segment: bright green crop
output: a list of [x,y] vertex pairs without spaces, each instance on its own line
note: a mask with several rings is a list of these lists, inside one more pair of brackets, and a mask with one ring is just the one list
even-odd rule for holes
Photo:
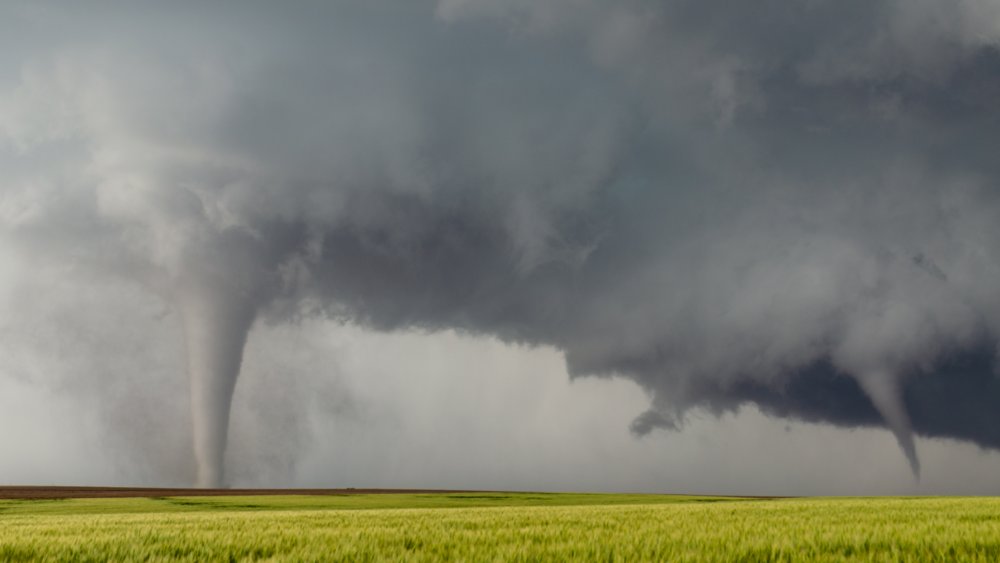
[[737,561],[850,560],[901,561],[1000,560],[1000,500],[991,498],[909,498],[745,500],[637,495],[467,494],[463,495],[385,495],[334,497],[223,497],[42,501],[0,501],[0,561],[41,559],[79,561],[148,560],[226,561],[231,560],[377,561],[642,561]]

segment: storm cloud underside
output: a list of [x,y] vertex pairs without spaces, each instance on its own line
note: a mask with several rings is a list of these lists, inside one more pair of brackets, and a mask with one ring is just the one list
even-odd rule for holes
[[321,316],[379,330],[454,330],[562,350],[572,376],[628,377],[650,393],[652,407],[631,425],[636,434],[680,426],[693,408],[721,414],[752,403],[771,416],[844,426],[883,426],[892,431],[915,471],[919,469],[913,434],[953,438],[1000,450],[1000,385],[994,374],[1000,325],[1000,178],[995,151],[1000,136],[1000,8],[994,2],[771,1],[742,5],[702,1],[443,0],[382,3],[344,1],[280,7],[244,1],[214,7],[108,2],[97,8],[8,3],[0,23],[0,226],[6,242],[37,261],[60,264],[67,275],[108,276],[134,281],[176,308],[185,336],[200,484],[220,485],[230,401],[252,323],[282,323]]

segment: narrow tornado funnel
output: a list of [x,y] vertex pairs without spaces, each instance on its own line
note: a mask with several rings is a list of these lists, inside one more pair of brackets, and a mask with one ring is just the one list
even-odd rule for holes
[[898,380],[889,373],[881,372],[875,372],[867,374],[858,380],[861,386],[894,435],[910,466],[915,479],[919,480],[920,466],[915,444],[911,422],[904,403]]
[[182,319],[187,353],[187,363],[190,381],[194,455],[197,465],[197,487],[216,488],[224,485],[224,460],[232,396],[239,373],[248,332],[255,316],[253,301],[232,286],[202,282],[188,283],[176,298]]

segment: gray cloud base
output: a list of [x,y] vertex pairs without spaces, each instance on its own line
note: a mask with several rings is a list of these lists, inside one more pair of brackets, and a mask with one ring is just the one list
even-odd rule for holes
[[770,415],[845,426],[884,425],[892,431],[917,471],[913,432],[1000,447],[994,367],[1000,323],[1000,226],[993,147],[1000,89],[1000,8],[970,0],[943,8],[924,2],[766,2],[740,8],[713,2],[444,1],[390,4],[339,2],[282,9],[245,2],[217,8],[105,4],[106,10],[18,5],[6,8],[4,72],[0,77],[0,162],[4,167],[0,219],[5,239],[23,251],[82,270],[134,279],[174,304],[183,319],[193,394],[200,482],[220,484],[230,398],[250,325],[321,315],[380,329],[454,329],[563,350],[571,374],[630,377],[650,393],[653,407],[633,422],[635,433],[679,426],[691,408],[723,412],[751,402]]

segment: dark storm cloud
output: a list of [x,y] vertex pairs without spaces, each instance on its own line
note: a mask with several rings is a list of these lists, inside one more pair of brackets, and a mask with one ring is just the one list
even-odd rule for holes
[[771,415],[846,426],[884,425],[893,431],[916,470],[912,431],[1000,448],[993,366],[1000,323],[1000,226],[996,160],[1000,11],[992,2],[817,1],[752,3],[440,0],[435,2],[301,4],[293,8],[244,3],[217,8],[108,4],[86,11],[29,5],[9,7],[0,100],[4,174],[0,214],[6,238],[26,251],[138,280],[173,303],[184,320],[202,483],[220,483],[228,407],[248,329],[258,317],[274,322],[322,314],[380,329],[454,329],[562,349],[572,374],[629,377],[651,393],[652,407],[632,424],[636,433],[679,426],[691,408],[722,412],[752,402]]

